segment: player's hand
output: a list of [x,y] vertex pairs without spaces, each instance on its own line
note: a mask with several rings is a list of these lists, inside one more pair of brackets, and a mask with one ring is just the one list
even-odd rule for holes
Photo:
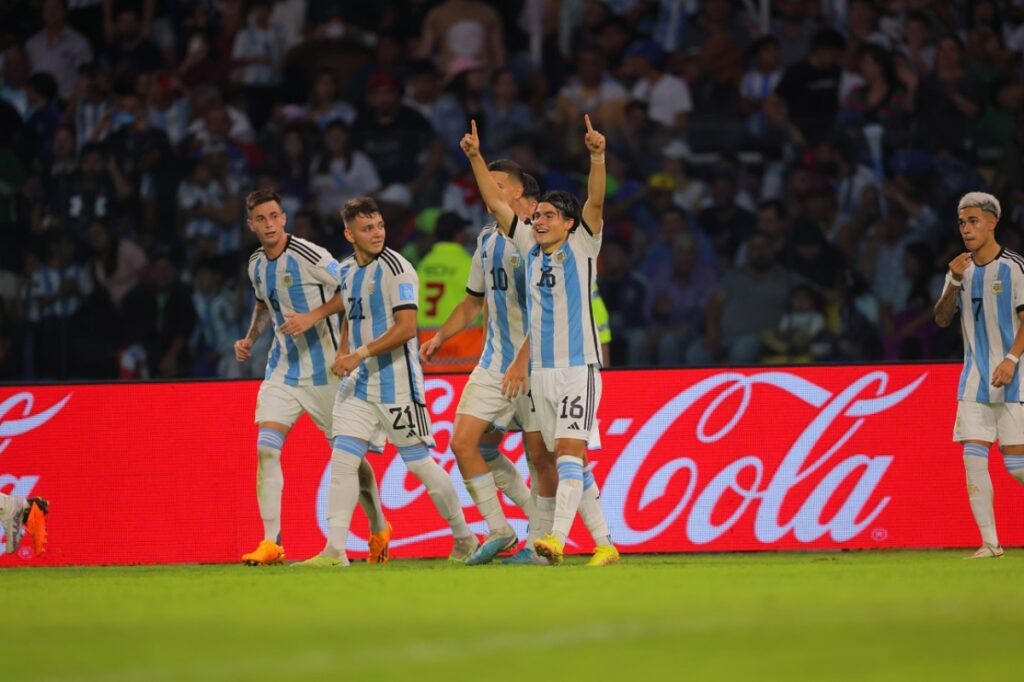
[[440,334],[435,334],[420,348],[419,355],[422,362],[429,364],[431,361],[433,356],[440,348],[443,342],[441,338]]
[[520,396],[526,395],[528,389],[527,387],[528,367],[520,367],[519,363],[513,362],[505,372],[502,383],[502,394],[511,401]]
[[471,131],[465,134],[460,142],[460,146],[468,159],[473,159],[480,155],[480,145],[475,118],[471,122]]
[[591,122],[589,115],[585,113],[584,118],[587,131],[585,137],[585,143],[591,154],[603,154],[605,150],[606,144],[605,136],[594,129]]
[[291,336],[296,336],[300,335],[312,327],[317,320],[316,315],[310,311],[305,313],[285,313],[282,315],[286,318],[286,322],[280,327],[280,331]]
[[234,351],[237,362],[242,362],[248,360],[251,356],[252,341],[247,338],[237,340],[234,344]]
[[362,360],[357,353],[349,353],[345,355],[336,357],[334,362],[331,367],[332,372],[337,376],[343,378],[347,376],[359,366]]
[[969,252],[965,252],[952,259],[949,263],[949,270],[956,278],[962,278],[963,275],[966,269],[972,262],[972,257]]
[[991,381],[991,385],[997,388],[1005,386],[1010,382],[1016,369],[1016,365],[1008,359],[1004,359],[996,367],[992,374]]

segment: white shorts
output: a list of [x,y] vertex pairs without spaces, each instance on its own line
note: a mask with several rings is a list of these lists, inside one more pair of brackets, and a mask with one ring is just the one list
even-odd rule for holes
[[532,397],[536,408],[537,421],[548,450],[554,452],[555,440],[569,438],[593,442],[591,435],[597,431],[596,416],[602,393],[601,375],[597,364],[583,367],[576,367],[534,370],[531,374]]
[[[528,393],[511,400],[503,395],[502,390],[503,374],[482,367],[478,365],[472,372],[468,381],[463,390],[456,413],[471,416],[489,423],[499,430],[520,430],[529,432],[538,430],[534,406]],[[529,393],[529,383],[526,389]]]
[[267,422],[278,422],[291,428],[303,412],[307,413],[318,428],[330,439],[332,428],[332,412],[339,384],[336,380],[321,386],[293,386],[265,380],[261,384],[258,394],[255,415],[256,424]]
[[997,441],[1002,445],[1024,445],[1024,406],[1020,403],[992,403],[988,404],[959,400],[953,435],[953,440],[959,442],[974,440],[992,443]]
[[399,448],[421,443],[433,448],[434,444],[429,416],[425,407],[412,401],[400,404],[371,403],[355,396],[347,396],[339,392],[334,404],[333,436],[349,436],[365,441],[372,446],[375,440],[382,432],[393,445]]

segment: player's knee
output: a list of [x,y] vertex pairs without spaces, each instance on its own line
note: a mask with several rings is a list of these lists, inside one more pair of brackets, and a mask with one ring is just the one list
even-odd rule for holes
[[[460,431],[454,434],[451,443],[451,448],[453,452],[457,457],[462,458],[471,453],[477,442],[473,436]],[[483,446],[480,451],[483,452]]]
[[263,428],[259,430],[257,441],[257,452],[261,459],[272,459],[280,457],[280,454],[283,447],[285,435],[275,430]]
[[988,457],[989,447],[978,443],[965,443],[963,446],[963,455],[966,457],[970,456],[977,457],[986,458]]

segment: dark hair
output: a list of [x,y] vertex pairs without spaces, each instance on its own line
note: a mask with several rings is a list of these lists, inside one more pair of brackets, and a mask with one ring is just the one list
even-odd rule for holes
[[505,173],[519,185],[524,185],[523,172],[521,166],[514,161],[507,159],[499,159],[489,163],[487,167],[488,171],[495,172],[501,172]]
[[341,209],[341,217],[347,228],[348,223],[358,216],[369,216],[380,213],[380,209],[376,201],[372,197],[366,196],[360,196],[347,201]]
[[525,199],[532,199],[536,200],[540,197],[541,193],[540,187],[538,182],[533,176],[526,172],[522,172],[522,182],[523,190],[522,197]]
[[748,48],[748,54],[749,58],[756,58],[761,52],[770,47],[774,47],[777,49],[781,48],[780,41],[774,35],[768,34],[754,41]]
[[677,215],[688,223],[689,219],[686,211],[678,205],[673,203],[667,206],[660,211],[658,216],[659,220],[666,215],[671,214]]
[[245,203],[246,209],[249,214],[258,206],[272,201],[276,202],[280,207],[281,199],[279,194],[275,191],[268,189],[257,189],[247,195]]
[[898,85],[898,81],[893,56],[891,52],[882,46],[872,43],[867,43],[861,47],[859,57],[870,56],[872,60],[880,66],[883,76],[890,88],[894,88]]
[[550,203],[559,213],[565,219],[573,219],[574,223],[571,229],[574,229],[580,225],[582,221],[580,201],[576,196],[566,191],[560,190],[552,190],[544,193],[540,198],[538,203]]
[[765,210],[771,210],[775,212],[777,218],[784,220],[786,216],[786,210],[784,205],[779,199],[769,199],[763,201],[758,204],[757,209],[758,212]]
[[813,37],[811,47],[812,52],[823,49],[830,50],[843,51],[846,46],[846,41],[842,34],[833,29],[825,28],[818,31]]
[[28,88],[36,91],[49,102],[53,101],[56,97],[58,92],[58,86],[54,77],[49,72],[36,72],[29,77],[27,83]]

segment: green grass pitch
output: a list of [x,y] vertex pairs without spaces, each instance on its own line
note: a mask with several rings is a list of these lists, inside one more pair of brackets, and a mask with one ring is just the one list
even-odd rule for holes
[[182,680],[521,680],[888,679],[1020,679],[1024,668],[1024,551],[1012,550],[1001,560],[963,561],[964,551],[728,554],[627,557],[621,566],[590,570],[576,556],[560,567],[448,566],[438,561],[395,561],[381,568],[358,563],[348,570],[302,570],[285,567],[193,566],[0,570],[0,678],[6,680],[117,681]]

